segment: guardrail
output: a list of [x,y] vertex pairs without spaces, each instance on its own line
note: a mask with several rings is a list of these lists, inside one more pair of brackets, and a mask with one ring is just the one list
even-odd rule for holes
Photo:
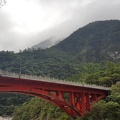
[[104,90],[110,90],[110,88],[109,87],[105,87],[92,84],[89,84],[78,82],[69,81],[56,79],[55,78],[51,78],[46,76],[45,77],[39,76],[28,75],[24,74],[20,74],[6,71],[0,70],[0,76],[3,76],[17,78],[21,78],[25,79],[34,80],[48,82],[56,83],[70,85],[75,86],[79,86],[83,87],[92,88]]

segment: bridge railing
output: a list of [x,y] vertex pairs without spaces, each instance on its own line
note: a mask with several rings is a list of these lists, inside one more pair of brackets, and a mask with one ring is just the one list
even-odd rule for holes
[[21,78],[25,79],[34,80],[48,82],[57,83],[61,84],[65,84],[69,85],[78,86],[92,88],[106,90],[110,90],[110,88],[109,87],[105,87],[92,84],[88,84],[84,83],[71,81],[61,80],[53,78],[51,78],[47,76],[43,77],[44,76],[36,76],[32,75],[20,74],[12,72],[11,72],[0,70],[0,76],[3,76],[17,78]]

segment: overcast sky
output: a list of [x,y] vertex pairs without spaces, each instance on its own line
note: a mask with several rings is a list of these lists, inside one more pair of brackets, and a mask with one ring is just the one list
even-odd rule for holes
[[68,36],[74,31],[83,26],[91,22],[99,20],[103,20],[118,19],[120,20],[120,0],[7,0],[7,4],[6,5],[1,7],[0,10],[0,51],[2,50],[17,51],[30,47],[43,41],[47,39],[51,38],[54,40],[59,40],[64,38]]

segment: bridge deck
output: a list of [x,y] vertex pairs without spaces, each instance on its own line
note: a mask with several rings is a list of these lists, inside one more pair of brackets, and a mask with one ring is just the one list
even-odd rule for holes
[[52,83],[55,84],[53,83],[58,84],[62,84],[66,85],[75,86],[89,88],[98,89],[108,91],[111,89],[108,87],[106,87],[95,85],[88,84],[84,83],[76,82],[61,80],[57,79],[48,77],[36,76],[29,75],[23,74],[14,73],[0,70],[0,76],[10,77],[15,78],[20,78],[30,80],[40,81]]

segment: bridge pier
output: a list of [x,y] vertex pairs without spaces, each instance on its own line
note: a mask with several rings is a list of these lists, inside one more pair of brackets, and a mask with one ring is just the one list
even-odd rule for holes
[[90,111],[90,96],[89,91],[86,95],[86,110],[89,111]]

